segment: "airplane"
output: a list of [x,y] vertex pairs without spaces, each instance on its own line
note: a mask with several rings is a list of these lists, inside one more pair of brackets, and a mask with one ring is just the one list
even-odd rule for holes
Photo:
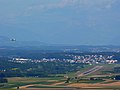
[[9,40],[12,41],[12,42],[17,40],[14,38],[13,38]]

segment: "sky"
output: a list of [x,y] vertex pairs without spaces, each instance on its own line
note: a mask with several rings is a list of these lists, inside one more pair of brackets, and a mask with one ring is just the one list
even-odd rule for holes
[[52,44],[57,44],[78,45],[120,45],[120,39],[119,41],[120,35],[120,0],[0,0],[0,36],[3,36],[12,38],[16,38],[17,41],[38,41],[47,43]]

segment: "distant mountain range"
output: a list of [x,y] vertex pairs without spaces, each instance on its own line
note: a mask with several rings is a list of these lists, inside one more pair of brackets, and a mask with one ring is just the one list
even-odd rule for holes
[[19,41],[15,40],[17,41],[12,41],[11,38],[6,37],[4,36],[0,36],[0,49],[6,48],[7,49],[21,49],[25,50],[23,49],[32,50],[47,50],[56,51],[71,52],[77,53],[86,52],[120,52],[120,46],[114,46],[110,45],[104,46],[106,45],[101,46],[97,45],[99,46],[84,45],[73,46],[75,45],[71,46],[73,45],[63,45],[49,44],[37,41]]

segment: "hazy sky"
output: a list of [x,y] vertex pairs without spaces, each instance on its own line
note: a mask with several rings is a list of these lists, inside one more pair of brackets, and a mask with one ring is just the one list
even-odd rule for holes
[[4,36],[13,37],[17,39],[19,41],[39,41],[52,44],[63,44],[84,45],[109,45],[113,44],[116,45],[120,45],[120,0],[0,0],[0,36]]

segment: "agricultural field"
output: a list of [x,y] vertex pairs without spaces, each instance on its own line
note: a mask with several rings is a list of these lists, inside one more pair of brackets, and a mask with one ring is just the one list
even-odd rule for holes
[[[102,68],[92,73],[92,74],[81,77],[77,77],[76,79],[76,72],[69,73],[67,74],[69,78],[68,80],[66,77],[65,79],[64,74],[60,74],[56,75],[56,77],[43,78],[33,77],[20,77],[6,78],[8,79],[8,83],[3,85],[3,87],[1,83],[1,87],[0,90],[17,90],[18,86],[19,88],[19,90],[80,90],[78,89],[83,90],[81,89],[86,90],[91,89],[91,90],[95,89],[93,90],[98,90],[100,89],[105,90],[109,90],[120,89],[120,81],[118,80],[111,79],[117,74],[111,73],[114,67],[119,66],[120,66],[119,64],[115,64],[109,65],[104,64]],[[94,65],[92,66],[88,66],[80,70],[81,73],[83,73],[90,69],[91,68],[97,67]],[[89,79],[91,78],[98,78],[96,79]],[[58,77],[59,76],[61,77]]]
[[25,77],[27,78],[20,77],[16,77],[14,78],[8,78],[8,84],[5,84],[5,86],[1,88],[0,89],[1,90],[16,90],[18,86],[20,89],[21,90],[25,90],[23,89],[30,88],[28,89],[33,88],[69,88],[67,86],[63,86],[59,84],[64,84],[65,80],[64,78],[34,78],[30,77],[32,78],[29,78]]
[[13,78],[9,78],[8,77],[9,83],[4,86],[5,87],[0,88],[0,90],[17,90],[18,85],[19,86],[19,90],[76,90],[74,89],[79,90],[79,89],[81,90],[81,89],[85,90],[86,88],[89,89],[96,89],[94,90],[99,89],[97,90],[102,89],[108,89],[110,90],[120,88],[120,81],[111,80],[105,79],[107,80],[97,80],[93,81],[89,80],[82,80],[78,82],[74,81],[76,80],[72,80],[68,83],[65,83],[66,80],[63,78],[24,78],[17,77]]

